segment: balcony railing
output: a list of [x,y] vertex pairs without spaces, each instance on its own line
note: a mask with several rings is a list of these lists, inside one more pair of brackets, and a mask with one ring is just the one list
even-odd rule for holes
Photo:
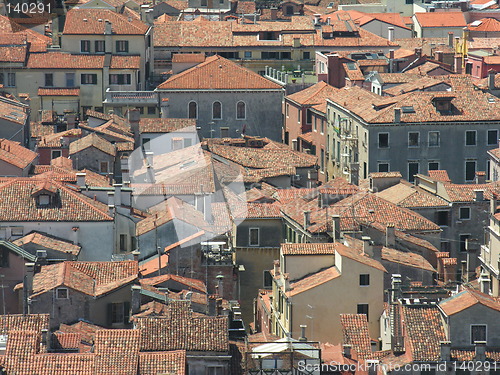
[[159,103],[158,93],[153,91],[112,91],[107,88],[104,104],[121,104],[125,105],[142,104],[155,104]]

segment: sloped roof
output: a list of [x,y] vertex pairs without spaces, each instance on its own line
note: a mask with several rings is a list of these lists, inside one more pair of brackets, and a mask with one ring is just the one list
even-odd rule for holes
[[190,289],[195,289],[206,294],[207,290],[205,283],[200,280],[186,277],[172,274],[163,275],[147,278],[140,279],[142,284],[151,285],[155,286],[171,280],[178,283],[183,285]]
[[336,251],[342,256],[348,258],[357,262],[365,265],[379,270],[383,272],[387,272],[384,266],[377,260],[372,258],[366,254],[361,252],[357,249],[350,247],[344,245],[336,242]]
[[326,283],[342,275],[335,266],[333,266],[328,268],[324,269],[298,280],[290,282],[290,290],[286,292],[287,297],[292,297],[296,295],[307,291],[318,286]]
[[376,193],[376,195],[399,206],[409,208],[432,207],[449,207],[449,202],[409,183],[401,182],[400,183],[383,190],[383,191]]
[[281,246],[281,253],[284,255],[334,255],[335,253],[336,243],[282,243]]
[[463,27],[467,26],[467,25],[463,12],[446,12],[445,17],[443,13],[437,12],[417,12],[414,16],[419,24],[423,27]]
[[269,80],[254,72],[220,56],[216,55],[207,58],[204,62],[173,76],[158,86],[157,90],[173,90],[194,89],[198,90],[235,89],[268,89],[281,90],[281,86]]
[[168,133],[176,131],[195,131],[194,126],[196,126],[196,119],[180,118],[162,118],[158,119],[154,118],[140,118],[139,129],[140,133]]
[[351,345],[356,352],[359,359],[367,359],[372,357],[371,342],[368,326],[367,318],[365,314],[340,314],[340,323],[342,327],[343,337],[342,343],[345,345]]
[[479,304],[490,308],[497,311],[500,311],[500,301],[496,298],[492,297],[488,295],[472,289],[467,288],[459,293],[449,298],[442,300],[439,304],[440,307],[447,316],[450,316],[463,311],[467,309],[472,306]]
[[85,69],[100,70],[104,65],[105,59],[105,55],[88,55],[82,54],[80,55],[62,52],[47,52],[43,53],[30,54],[27,64],[27,68],[32,69]]
[[57,264],[42,266],[40,272],[36,274],[33,279],[33,297],[48,292],[53,289],[60,286],[64,286],[79,292],[96,297],[103,295],[134,281],[138,278],[138,265],[137,261],[96,262],[66,261]]
[[103,138],[94,133],[88,135],[71,143],[69,149],[69,154],[72,155],[79,152],[84,150],[90,147],[93,147],[103,152],[112,156],[116,156],[116,149],[114,145]]
[[494,32],[500,31],[500,21],[494,18],[484,18],[479,20],[478,20],[468,24],[467,26],[470,31]]
[[326,99],[328,97],[335,94],[338,89],[330,85],[323,81],[320,81],[312,86],[287,96],[286,98],[302,105],[312,105],[319,104],[323,103]]
[[8,314],[6,315],[0,315],[0,334],[5,335],[12,330],[16,330],[33,331],[40,332],[44,329],[49,329],[50,315],[48,314],[29,314],[25,315],[21,314]]
[[5,139],[0,139],[0,160],[19,168],[23,169],[27,167],[37,158],[38,154],[22,146],[17,142]]
[[72,243],[72,242],[52,236],[50,236],[45,233],[34,231],[27,235],[16,240],[12,242],[21,247],[25,245],[30,243],[54,250],[75,255],[77,255],[80,251],[81,247]]

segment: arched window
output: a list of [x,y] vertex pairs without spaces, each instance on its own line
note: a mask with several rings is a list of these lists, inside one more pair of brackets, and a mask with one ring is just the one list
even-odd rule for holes
[[188,118],[195,119],[197,118],[197,103],[193,101],[190,101],[188,105]]
[[220,102],[217,101],[213,103],[212,114],[212,119],[222,119],[222,106]]
[[237,119],[245,119],[246,117],[246,104],[242,101],[241,101],[237,103]]

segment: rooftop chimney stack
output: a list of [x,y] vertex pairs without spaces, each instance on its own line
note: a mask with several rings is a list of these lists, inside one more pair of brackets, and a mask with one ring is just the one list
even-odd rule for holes
[[490,278],[488,274],[486,273],[482,273],[480,276],[479,280],[480,288],[481,292],[488,295],[490,294]]
[[449,341],[441,341],[440,344],[440,357],[441,361],[450,361],[451,359],[451,342]]
[[301,333],[301,335],[298,340],[303,342],[307,341],[307,339],[305,333],[307,326],[308,325],[300,325]]
[[490,214],[494,215],[496,212],[498,204],[497,200],[498,198],[496,194],[492,193],[490,200]]
[[278,8],[276,6],[272,6],[270,9],[270,19],[273,20],[277,20],[278,18]]
[[449,32],[448,35],[448,47],[453,48],[454,46],[454,34],[453,32]]
[[80,189],[84,189],[86,186],[85,180],[86,178],[86,173],[84,172],[77,172],[76,175],[76,181],[77,185]]
[[391,303],[396,303],[399,298],[402,281],[401,283],[401,275],[399,274],[392,274],[391,279],[391,288],[392,290]]
[[462,56],[458,54],[457,53],[454,57],[454,67],[455,73],[460,74],[461,74],[462,70]]
[[314,25],[316,26],[320,25],[321,21],[320,23],[321,14],[314,14]]
[[351,358],[351,353],[352,345],[348,344],[343,344],[342,349],[343,347],[343,356],[347,358]]
[[393,42],[394,38],[394,27],[390,26],[389,28],[388,26],[388,40],[391,42]]
[[307,230],[307,229],[310,225],[311,224],[310,219],[311,212],[309,211],[304,211],[304,229]]
[[488,90],[492,91],[495,90],[495,81],[496,71],[492,69],[491,68],[488,72]]
[[333,242],[337,242],[340,241],[341,237],[340,224],[340,216],[338,215],[332,215],[332,232]]
[[139,313],[140,312],[141,302],[141,286],[139,285],[133,285],[132,287],[131,308],[131,315],[134,315]]
[[394,248],[395,246],[396,241],[395,236],[395,225],[392,223],[388,223],[386,229],[386,241],[385,246],[387,247]]
[[394,123],[400,123],[401,121],[401,109],[399,108],[394,108]]
[[373,251],[371,242],[371,238],[368,236],[362,236],[363,246],[363,253],[371,257],[373,257]]
[[277,276],[279,274],[280,268],[280,264],[279,260],[274,260],[273,262],[273,266],[274,276]]
[[115,207],[116,206],[122,206],[121,193],[122,184],[113,184],[114,190]]
[[140,113],[138,109],[137,108],[133,108],[128,110],[128,119],[132,132],[134,136],[135,147],[139,147],[139,138],[140,134],[139,131]]
[[486,360],[486,341],[475,341],[474,343],[475,351],[475,355],[474,360],[476,361],[480,361],[482,362]]
[[24,314],[30,314],[30,307],[31,301],[30,297],[33,291],[33,281],[35,270],[35,263],[25,263],[25,268],[26,274],[24,280],[23,290],[24,296],[24,308],[23,310]]

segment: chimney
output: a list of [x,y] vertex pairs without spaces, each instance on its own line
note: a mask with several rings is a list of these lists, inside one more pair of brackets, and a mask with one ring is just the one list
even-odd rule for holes
[[121,206],[122,203],[121,198],[121,190],[122,184],[113,184],[114,190],[115,207],[116,206]]
[[309,211],[304,211],[304,229],[307,230],[311,223],[310,222],[310,218],[311,212]]
[[112,33],[112,25],[110,21],[109,20],[105,20],[105,30],[104,34],[107,35],[111,35]]
[[396,241],[395,234],[395,225],[392,223],[388,223],[386,229],[386,237],[385,246],[390,248],[394,248],[395,246]]
[[141,251],[133,249],[135,250],[131,253],[133,256],[133,260],[136,262],[140,261],[139,260],[140,252]]
[[130,185],[130,174],[128,161],[129,161],[128,157],[124,157],[122,156],[120,160],[121,173],[122,177],[122,182],[124,187],[129,187]]
[[114,192],[108,192],[108,212],[109,216],[114,217],[115,206],[114,201]]
[[492,195],[490,199],[490,214],[492,215],[496,214],[497,210],[498,203],[497,200],[498,198],[496,194],[492,193]]
[[284,283],[285,287],[285,292],[287,292],[291,289],[290,284],[289,275],[287,274],[283,274]]
[[373,251],[371,242],[371,238],[368,236],[362,236],[363,246],[363,253],[371,257],[373,257]]
[[216,299],[216,316],[221,316],[223,311],[222,305],[223,299],[219,297],[219,298]]
[[320,25],[320,22],[321,14],[314,14],[314,25],[316,26]]
[[419,58],[422,56],[422,48],[420,47],[418,47],[414,49],[416,57]]
[[331,25],[331,18],[329,17],[327,17],[327,25]]
[[132,289],[131,304],[131,314],[129,315],[134,315],[139,313],[140,312],[141,302],[141,286],[137,285],[133,285],[131,289]]
[[391,42],[393,42],[394,38],[394,27],[390,26],[389,28],[388,26],[388,40]]
[[203,198],[204,202],[203,206],[204,210],[204,220],[208,223],[213,223],[213,219],[211,201],[211,195],[209,194],[204,194],[202,198]]
[[391,299],[391,303],[396,303],[400,295],[401,283],[401,275],[399,274],[392,274],[391,279],[391,288],[392,290],[391,295],[392,293]]
[[451,342],[449,341],[441,341],[440,344],[440,360],[443,361],[450,361],[451,359]]
[[454,67],[455,73],[460,74],[462,73],[462,56],[458,54],[457,53],[454,57]]
[[394,72],[394,61],[395,51],[396,50],[393,49],[389,50],[389,72],[392,73]]
[[277,276],[279,274],[280,270],[280,264],[279,260],[274,260],[273,262],[273,266],[274,276]]
[[217,312],[216,304],[216,300],[217,296],[215,295],[210,295],[208,298],[208,315],[211,316],[216,316]]
[[482,362],[486,360],[486,341],[475,341],[474,344],[475,349],[475,353],[474,360],[477,361],[482,361]]
[[128,119],[132,132],[134,136],[135,147],[139,147],[139,138],[140,134],[139,131],[140,113],[138,109],[134,108],[128,110]]
[[495,81],[496,71],[492,69],[491,68],[488,72],[488,90],[493,91],[491,90],[495,90]]
[[306,335],[305,337],[305,333],[307,326],[308,325],[300,325],[301,333],[301,335],[298,340],[301,341],[306,342],[307,340]]
[[42,330],[41,328],[41,342],[42,346],[45,346],[45,352],[50,352],[51,344],[50,335],[50,331],[47,329],[43,328]]
[[490,294],[490,278],[488,274],[486,273],[482,273],[480,276],[479,280],[480,288],[481,292],[488,295]]
[[443,51],[436,51],[435,50],[434,55],[435,60],[440,61],[438,62],[443,62]]
[[347,358],[351,358],[351,353],[352,345],[348,344],[343,344],[342,349],[343,347],[343,356]]
[[24,280],[23,290],[24,298],[24,314],[29,314],[30,312],[30,307],[31,301],[30,297],[33,291],[33,281],[35,270],[35,263],[25,263],[25,270],[26,274]]
[[222,274],[218,274],[216,277],[217,284],[217,288],[219,296],[223,296],[223,284],[224,276]]
[[86,188],[86,184],[85,181],[86,177],[86,173],[84,172],[77,172],[76,175],[76,183],[78,187],[82,189]]
[[454,46],[454,34],[453,32],[449,32],[448,35],[448,47],[453,48]]
[[341,237],[340,224],[340,216],[338,215],[332,215],[332,232],[333,242],[335,242],[340,241]]
[[399,108],[394,108],[394,123],[400,123],[401,121],[401,109]]
[[75,129],[76,125],[76,114],[72,113],[70,113],[66,115],[67,129]]
[[270,19],[273,20],[277,20],[278,18],[278,8],[276,6],[272,6],[270,9]]

